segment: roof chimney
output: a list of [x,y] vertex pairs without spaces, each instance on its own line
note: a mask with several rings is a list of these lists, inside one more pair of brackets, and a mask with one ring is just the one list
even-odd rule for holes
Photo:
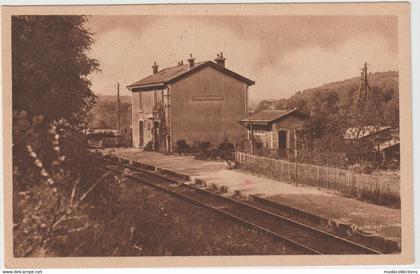
[[158,67],[159,67],[156,62],[155,60],[153,67],[152,65],[153,70],[153,74],[154,74],[158,73]]
[[195,65],[195,57],[194,59],[191,53],[190,56],[187,60],[189,64],[189,69],[193,68]]
[[226,58],[224,58],[223,53],[222,51],[219,55],[218,53],[217,56],[214,60],[216,63],[217,64],[222,66],[225,67],[225,62]]

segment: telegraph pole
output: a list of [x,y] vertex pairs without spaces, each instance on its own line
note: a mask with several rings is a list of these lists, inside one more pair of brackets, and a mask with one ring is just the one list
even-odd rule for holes
[[119,131],[121,130],[120,125],[120,86],[118,81],[117,84],[117,126]]
[[368,75],[367,67],[367,63],[365,61],[363,69],[364,76],[363,80],[364,92],[364,109],[365,115],[367,114],[368,102],[368,87],[369,87],[367,75]]
[[363,113],[363,115],[366,115],[368,106],[368,99],[369,93],[368,95],[369,90],[368,75],[368,64],[365,62],[360,75],[360,85],[355,104],[355,112],[359,111]]
[[250,123],[251,135],[251,155],[254,155],[255,148],[254,147],[254,131],[253,122],[251,119]]
[[361,69],[360,78],[360,84],[356,100],[354,106],[354,113],[355,117],[359,119],[362,124],[361,126],[365,126],[366,121],[366,117],[368,114],[368,105],[369,93],[370,87],[368,81],[368,63],[367,65],[366,61]]

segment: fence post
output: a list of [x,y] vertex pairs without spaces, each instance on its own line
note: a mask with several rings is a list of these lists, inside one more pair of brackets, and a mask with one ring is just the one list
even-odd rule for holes
[[[341,192],[346,193],[354,197],[360,197],[368,194],[374,201],[387,199],[389,195],[392,198],[398,199],[400,179],[393,176],[389,177],[384,174],[372,175],[360,174],[351,170],[337,169],[333,167],[309,165],[296,162],[292,162],[276,159],[271,159],[236,151],[236,158],[239,165],[243,168],[249,168],[251,171],[271,176],[274,175],[276,178],[284,180],[293,185],[293,178],[297,187],[300,185],[300,180],[302,177],[302,185],[308,184],[308,179],[314,187],[317,184],[319,189],[329,189],[333,187],[331,183],[335,184],[335,189]],[[326,173],[326,178],[322,178],[321,171]],[[372,193],[377,195],[371,197]]]
[[336,171],[336,185],[335,189],[338,190],[339,190],[340,183],[339,178],[339,173],[340,169],[337,168]]
[[318,185],[319,189],[321,189],[321,185],[320,174],[320,166],[317,166],[317,175]]
[[326,180],[327,182],[326,189],[329,189],[329,169],[327,166],[326,171]]
[[348,172],[347,170],[347,191],[349,195],[351,194],[350,191],[351,193],[350,188],[351,173],[350,169]]
[[282,160],[281,163],[281,175],[283,179],[285,178],[284,173],[284,164]]
[[270,159],[269,171],[270,170],[275,170],[275,173],[273,174],[277,175],[277,171],[274,164],[273,165],[274,159]]
[[245,155],[245,160],[244,158],[245,162],[245,165],[248,169],[249,167],[249,156],[247,155]]

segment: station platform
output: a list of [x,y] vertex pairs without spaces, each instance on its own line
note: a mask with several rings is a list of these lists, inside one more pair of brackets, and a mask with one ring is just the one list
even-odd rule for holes
[[394,249],[401,249],[401,210],[378,205],[343,196],[334,192],[307,186],[297,186],[285,182],[277,181],[249,173],[239,169],[229,170],[226,163],[219,161],[197,160],[190,156],[167,155],[155,152],[148,152],[132,148],[106,149],[99,151],[103,154],[112,154],[118,157],[152,166],[214,189],[222,189],[229,194],[241,196],[247,198],[262,200],[270,204],[290,208],[327,222],[329,226],[344,229],[349,235],[362,233],[363,238],[371,236],[376,240],[384,241],[386,245],[394,246]]

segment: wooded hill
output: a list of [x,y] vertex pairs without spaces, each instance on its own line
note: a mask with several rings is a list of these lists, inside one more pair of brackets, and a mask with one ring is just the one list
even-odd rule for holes
[[[117,102],[117,96],[115,95],[107,95],[98,94],[97,93],[98,101],[102,103],[113,102]],[[128,95],[121,95],[120,98],[121,103],[124,103],[131,104],[132,100],[132,96]]]
[[[348,93],[354,90],[358,90],[360,83],[360,77],[354,77],[352,78],[340,81],[328,83],[316,88],[312,88],[304,90],[300,93],[304,96],[306,95],[309,96],[317,92],[317,91],[328,90],[336,91],[340,97],[346,97]],[[393,89],[398,91],[398,71],[388,71],[386,72],[377,72],[368,74],[368,80],[371,87],[376,87],[382,89]]]
[[[373,139],[365,143],[361,142],[355,142],[350,145],[343,140],[344,133],[350,128],[362,128],[366,126],[391,126],[394,130],[399,128],[399,105],[398,72],[394,71],[367,73],[368,93],[366,98],[362,93],[358,101],[358,96],[362,81],[357,77],[336,82],[325,84],[319,87],[299,91],[289,98],[269,101],[263,101],[257,106],[256,111],[263,109],[289,109],[296,108],[311,115],[300,132],[298,161],[319,165],[331,165],[346,166],[350,164],[367,162],[367,166],[380,167],[387,167],[388,163],[382,162],[372,149],[376,144]],[[353,160],[348,161],[350,153]]]
[[[92,116],[90,126],[91,128],[110,129],[116,129],[118,126],[118,114],[117,95],[97,95],[98,98],[92,112]],[[131,96],[120,96],[120,121],[122,129],[127,129],[131,128],[131,102],[132,104]]]
[[[292,108],[296,107],[301,110],[310,113],[317,107],[313,105],[315,101],[319,101],[319,96],[324,97],[328,97],[328,95],[334,95],[330,99],[331,103],[336,103],[340,113],[348,112],[354,103],[356,97],[360,86],[360,77],[354,77],[340,81],[328,83],[318,87],[303,90],[297,92],[289,98],[284,98],[276,100],[265,100],[260,102],[257,106],[255,110],[256,111],[263,109],[277,109]],[[384,103],[383,107],[388,108],[391,103],[395,108],[395,103],[398,103],[399,86],[398,81],[398,71],[388,71],[386,72],[377,72],[368,74],[368,81],[371,88],[371,94],[376,97],[379,93],[381,103]]]
[[[276,100],[264,100],[257,104],[253,112],[263,109],[289,109],[295,107],[307,113],[337,111],[338,113],[345,114],[350,112],[355,100],[360,84],[359,76],[344,80],[328,83],[318,87],[306,89],[298,92],[288,98],[284,98]],[[377,72],[368,74],[368,81],[371,88],[371,97],[377,97],[375,101],[375,105],[387,113],[384,117],[388,120],[390,125],[398,127],[398,97],[399,93],[398,84],[398,71],[388,71],[386,72]],[[99,127],[112,128],[116,127],[117,103],[117,97],[114,95],[100,95],[99,93],[97,102],[93,112],[93,127]],[[123,126],[128,128],[131,123],[131,96],[120,96],[121,104],[121,118]]]

